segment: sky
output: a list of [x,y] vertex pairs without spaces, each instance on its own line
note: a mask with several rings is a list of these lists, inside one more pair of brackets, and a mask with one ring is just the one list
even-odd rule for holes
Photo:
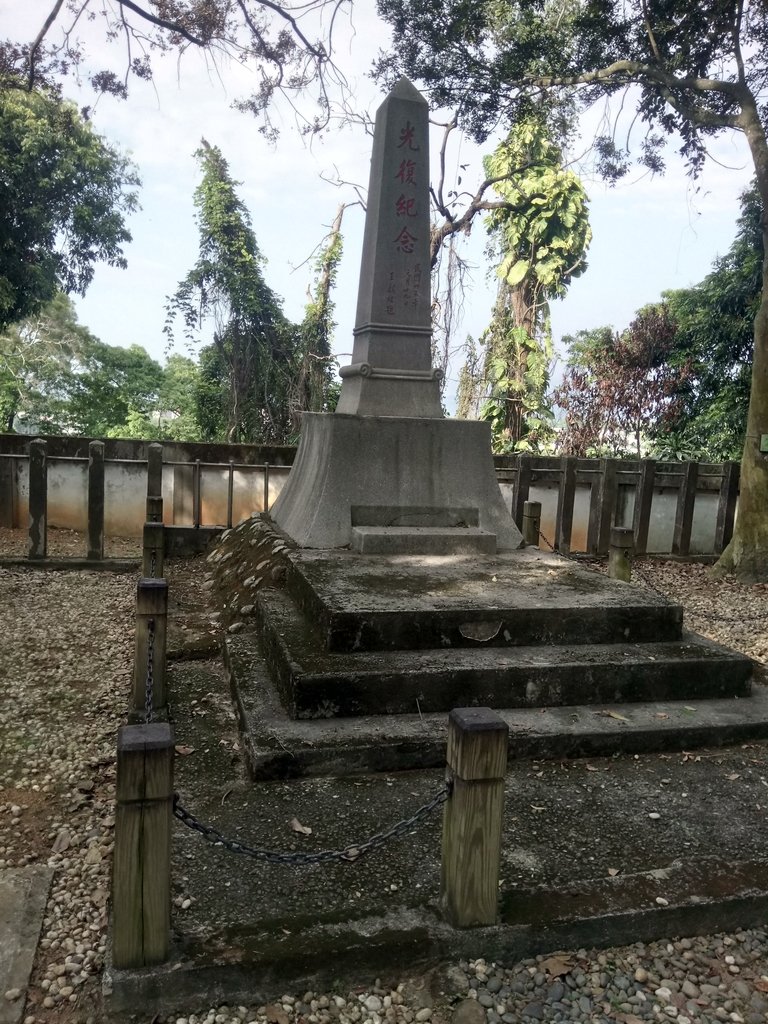
[[[338,181],[367,186],[371,140],[361,127],[329,130],[307,146],[287,108],[276,113],[282,130],[276,147],[266,142],[250,115],[231,109],[233,100],[249,91],[255,76],[238,65],[207,66],[201,55],[190,51],[178,62],[170,57],[159,62],[154,84],[133,82],[127,102],[101,97],[92,115],[95,128],[110,142],[131,155],[141,175],[140,208],[128,221],[133,240],[126,248],[127,271],[99,266],[86,296],[75,300],[80,321],[105,343],[126,346],[137,342],[161,362],[165,354],[165,301],[193,264],[199,247],[192,195],[201,175],[194,154],[202,136],[220,148],[250,212],[258,243],[268,262],[263,272],[268,284],[283,300],[288,317],[300,321],[311,279],[311,256],[332,222],[338,203],[355,199],[355,189]],[[741,137],[724,137],[715,143],[705,172],[696,183],[689,180],[680,161],[671,154],[665,176],[632,175],[613,189],[586,179],[593,236],[586,273],[574,281],[565,299],[552,305],[552,325],[556,346],[563,335],[602,325],[626,327],[639,307],[660,297],[662,291],[697,284],[731,245],[739,212],[738,196],[751,179],[750,158]],[[379,48],[386,45],[387,29],[376,17],[374,0],[356,0],[352,23],[340,22],[335,59],[348,77],[357,104],[372,114],[384,96],[366,73]],[[364,214],[359,205],[345,212],[344,253],[337,280],[335,352],[343,365],[351,352]],[[452,344],[460,346],[468,333],[477,338],[489,321],[496,286],[483,260],[484,232],[476,225],[464,255],[475,268]],[[19,39],[33,39],[50,9],[50,0],[0,0],[1,35]],[[450,152],[449,167],[470,162],[463,181],[481,180],[481,154],[492,151],[492,141],[480,150],[464,139]],[[94,52],[107,48],[100,35],[86,25],[82,34]],[[68,85],[64,92],[80,105],[93,102],[88,92]],[[445,399],[451,409],[458,364],[450,370]],[[586,139],[602,111],[583,124]],[[435,128],[432,165],[441,133]],[[180,335],[176,351],[186,351]]]

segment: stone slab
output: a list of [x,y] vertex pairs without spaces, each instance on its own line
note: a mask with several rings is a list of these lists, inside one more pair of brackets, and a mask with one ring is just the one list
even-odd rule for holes
[[321,715],[348,716],[443,711],[462,706],[485,706],[509,708],[664,700],[698,700],[723,697],[749,697],[752,660],[691,633],[679,640],[665,643],[548,645],[503,647],[483,646],[407,651],[370,651],[331,653],[320,648],[314,632],[284,592],[262,591],[257,600],[261,648],[285,707],[297,718],[313,718]]
[[[448,716],[441,712],[381,715],[335,718],[329,708],[310,720],[291,718],[281,705],[255,637],[240,633],[226,639],[225,656],[240,724],[245,758],[253,779],[275,779],[319,775],[339,775],[436,767],[444,764]],[[690,701],[641,701],[632,703],[496,710],[510,728],[509,758],[563,758],[718,746],[768,737],[768,689],[756,682],[749,697]]]
[[[54,872],[49,868],[36,865],[27,867],[0,870],[0,1024],[19,1024],[23,1016],[26,994],[51,883]],[[21,990],[19,998],[11,1000],[5,998],[5,993],[15,989]]]
[[322,636],[328,650],[344,650],[473,646],[480,642],[495,646],[536,644],[666,641],[680,638],[682,627],[682,607],[659,595],[582,568],[573,561],[530,548],[495,556],[433,557],[404,556],[367,558],[348,552],[289,551],[288,585],[291,595]]
[[455,419],[304,413],[301,438],[293,468],[270,512],[273,523],[300,547],[318,549],[348,548],[351,540],[352,508],[364,505],[399,507],[478,508],[480,528],[496,535],[498,551],[515,550],[523,540],[504,503],[494,470],[489,423]]
[[351,532],[351,547],[353,551],[365,555],[451,555],[496,554],[496,535],[476,527],[425,527],[397,526],[393,527],[353,526]]

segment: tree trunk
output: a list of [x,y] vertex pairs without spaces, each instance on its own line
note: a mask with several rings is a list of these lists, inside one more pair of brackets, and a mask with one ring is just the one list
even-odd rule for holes
[[768,453],[760,453],[760,436],[768,434],[768,146],[756,109],[745,104],[743,124],[755,165],[757,186],[762,200],[763,265],[761,302],[754,322],[754,349],[750,398],[745,443],[741,464],[740,489],[738,512],[732,539],[713,569],[716,575],[731,572],[745,582],[768,582]]

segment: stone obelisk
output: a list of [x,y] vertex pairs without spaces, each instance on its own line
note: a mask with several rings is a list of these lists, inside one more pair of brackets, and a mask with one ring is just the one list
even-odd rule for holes
[[352,363],[341,368],[342,390],[337,412],[364,415],[442,417],[438,371],[432,368],[431,325],[428,104],[409,81],[402,77],[378,110],[376,118],[358,296]]
[[277,526],[303,548],[353,548],[363,553],[485,554],[519,547],[522,539],[504,504],[494,471],[489,423],[443,418],[440,399],[440,375],[431,364],[431,328],[428,106],[409,80],[402,78],[378,110],[375,127],[352,362],[341,369],[342,391],[336,414],[305,413],[296,461],[270,515]]

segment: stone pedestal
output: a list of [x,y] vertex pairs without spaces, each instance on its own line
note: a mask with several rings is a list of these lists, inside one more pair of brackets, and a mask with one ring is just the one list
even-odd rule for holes
[[519,548],[521,535],[504,504],[493,467],[489,424],[485,422],[430,418],[306,413],[303,418],[301,439],[294,467],[271,512],[274,523],[303,548],[337,548],[351,545],[353,528],[359,525],[452,527],[462,515],[467,526],[475,526],[496,536],[497,551]]

